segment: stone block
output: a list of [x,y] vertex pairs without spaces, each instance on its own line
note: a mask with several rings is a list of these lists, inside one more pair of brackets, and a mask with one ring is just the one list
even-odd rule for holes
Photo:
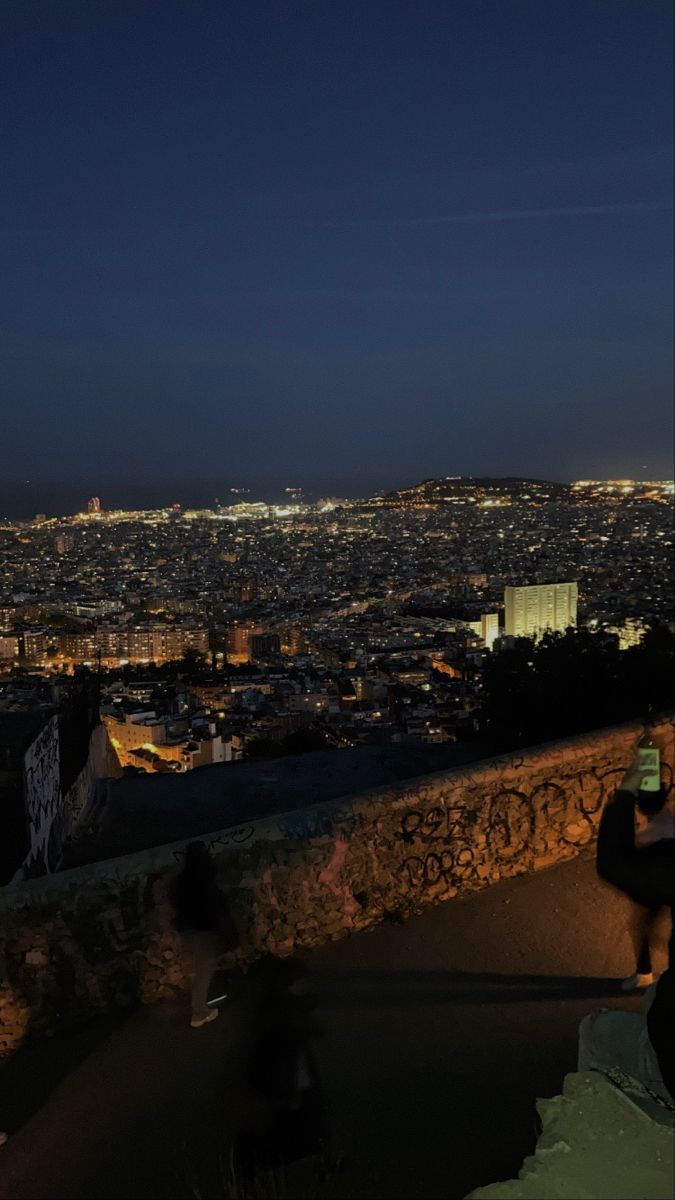
[[564,837],[569,839],[573,839],[580,836],[584,831],[584,827],[577,823],[571,823],[566,825],[563,831]]
[[534,858],[533,866],[535,870],[541,870],[560,862],[562,857],[560,851],[555,851],[555,852],[538,856]]
[[563,1095],[536,1103],[543,1127],[534,1154],[525,1160],[517,1178],[475,1189],[465,1200],[576,1200],[580,1197],[592,1197],[596,1200],[671,1200],[675,1175],[673,1128],[651,1119],[626,1096],[598,1073],[575,1073],[564,1078]]

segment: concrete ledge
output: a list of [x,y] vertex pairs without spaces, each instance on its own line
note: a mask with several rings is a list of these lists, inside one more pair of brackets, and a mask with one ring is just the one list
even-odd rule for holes
[[592,1072],[571,1074],[565,1077],[562,1094],[549,1100],[538,1100],[537,1107],[543,1127],[534,1155],[525,1159],[518,1178],[473,1190],[465,1200],[632,1200],[672,1200],[675,1195],[675,1139],[672,1126],[657,1124],[602,1075]]

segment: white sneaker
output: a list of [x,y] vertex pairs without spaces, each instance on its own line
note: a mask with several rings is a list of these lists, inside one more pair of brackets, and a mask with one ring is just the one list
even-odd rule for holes
[[199,1028],[215,1020],[219,1014],[219,1009],[216,1007],[203,1018],[192,1017],[190,1024],[192,1028]]
[[647,974],[636,973],[622,981],[621,985],[621,989],[625,991],[632,991],[644,989],[650,986],[654,981],[654,977],[653,973],[645,973]]
[[0,1132],[0,1146],[4,1145],[7,1141],[8,1139],[8,1135],[4,1132]]

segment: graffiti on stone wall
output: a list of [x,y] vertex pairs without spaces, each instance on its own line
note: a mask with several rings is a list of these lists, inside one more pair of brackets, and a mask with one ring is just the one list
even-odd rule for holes
[[434,804],[427,810],[417,809],[407,810],[394,837],[412,850],[415,846],[416,853],[408,853],[401,863],[397,872],[400,883],[408,891],[417,892],[424,889],[448,890],[456,887],[473,873],[475,853],[470,845],[471,833],[477,819],[476,813],[465,805],[442,801]]
[[423,856],[408,856],[400,866],[399,877],[409,889],[417,890],[423,887],[431,888],[443,883],[447,888],[456,887],[462,881],[473,876],[475,863],[475,853],[471,847],[464,846],[455,851],[449,850],[432,851]]
[[[308,806],[306,809],[279,817],[276,827],[276,836],[283,840],[304,841],[334,833],[336,822],[339,821],[341,829],[353,830],[357,820],[353,817],[343,818],[342,814],[337,814]],[[253,839],[256,831],[254,824],[247,824],[220,831],[215,835],[203,839],[211,852],[216,854],[221,850],[244,845]],[[173,855],[177,862],[182,862],[185,850],[176,850]]]
[[[577,848],[591,839],[594,834],[605,799],[616,787],[622,775],[621,767],[604,771],[592,769],[561,781],[548,779],[520,789],[504,787],[485,797],[477,795],[474,807],[469,800],[460,806],[450,798],[438,800],[428,809],[408,809],[403,816],[394,838],[407,846],[408,852],[401,862],[397,872],[400,883],[408,890],[417,892],[429,889],[439,893],[455,890],[469,882],[482,880],[493,871],[509,873],[530,867],[541,849],[541,838],[554,838],[563,855],[567,848]],[[480,851],[476,846],[476,831],[478,827],[482,836]]]
[[490,799],[486,828],[487,845],[499,862],[516,861],[522,857],[531,843],[535,819],[532,798],[521,791],[513,789],[503,789]]
[[24,756],[25,802],[29,829],[30,847],[24,863],[24,869],[27,876],[53,871],[60,856],[66,824],[65,817],[61,811],[58,730],[58,719],[55,715],[45,725]]
[[464,807],[440,804],[432,807],[426,812],[417,809],[408,811],[403,817],[400,829],[396,834],[396,838],[410,844],[415,841],[430,842],[437,840],[451,841],[464,836],[466,825],[475,821],[475,815]]
[[[215,836],[194,839],[198,841],[204,841],[209,851],[217,854],[219,850],[240,846],[245,844],[253,837],[255,830],[253,825],[244,825],[220,832]],[[173,858],[181,864],[185,856],[185,848],[173,851]]]
[[119,890],[109,885],[92,904],[90,896],[86,902],[78,900],[74,903],[72,925],[77,934],[77,941],[86,948],[86,960],[91,963],[107,961],[111,953],[129,952],[140,947],[144,941],[147,901],[144,896],[143,880],[139,879],[131,885],[120,886]]
[[282,818],[279,822],[279,829],[283,838],[296,841],[300,841],[333,834],[337,823],[343,832],[348,832],[355,827],[356,822],[354,817],[318,807],[309,806]]
[[247,825],[224,831],[219,833],[217,837],[211,838],[208,842],[209,849],[213,851],[230,846],[235,846],[244,844],[252,838],[254,833],[254,825]]

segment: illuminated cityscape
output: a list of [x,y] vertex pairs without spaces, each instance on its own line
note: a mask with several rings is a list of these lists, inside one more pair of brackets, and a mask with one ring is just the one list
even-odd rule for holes
[[[515,639],[581,627],[624,648],[639,645],[650,623],[672,621],[672,483],[625,482],[562,485],[529,480],[450,478],[365,500],[293,501],[279,505],[249,499],[207,510],[108,511],[90,501],[84,514],[2,525],[3,569],[0,598],[0,709],[30,708],[37,680],[64,677],[83,665],[101,674],[102,712],[122,764],[146,771],[186,770],[212,762],[231,762],[284,746],[290,735],[309,730],[326,746],[454,744],[481,728],[482,678],[487,661]],[[180,696],[159,678],[143,685],[142,672],[182,662]]]

